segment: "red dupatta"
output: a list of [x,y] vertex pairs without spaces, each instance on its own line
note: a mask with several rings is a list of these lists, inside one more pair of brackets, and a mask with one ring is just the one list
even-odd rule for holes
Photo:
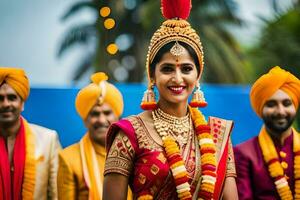
[[217,179],[215,184],[214,199],[220,199],[222,192],[226,175],[227,160],[228,156],[228,149],[229,139],[228,139],[225,146],[224,151],[221,156],[220,160],[218,164],[217,173]]
[[[13,156],[13,160],[14,166],[10,166],[10,163],[7,150],[6,143],[3,137],[0,137],[0,200],[8,200],[12,199],[17,200],[21,199],[21,195],[23,178],[25,163],[25,132],[24,123],[21,117],[21,125],[19,130],[16,136],[14,147]],[[10,167],[14,167],[12,175],[11,173]]]

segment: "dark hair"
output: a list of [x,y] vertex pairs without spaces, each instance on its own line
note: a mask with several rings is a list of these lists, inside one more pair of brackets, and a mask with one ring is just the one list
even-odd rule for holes
[[[168,43],[161,48],[160,49],[155,56],[152,62],[149,67],[150,77],[153,77],[154,75],[155,70],[156,66],[157,63],[160,62],[161,59],[163,55],[169,51],[174,46],[175,42],[176,41],[173,41]],[[196,53],[192,47],[186,43],[179,41],[177,42],[184,47],[188,52],[193,59],[194,63],[195,63],[198,74],[199,76],[200,70],[200,66],[197,54]]]

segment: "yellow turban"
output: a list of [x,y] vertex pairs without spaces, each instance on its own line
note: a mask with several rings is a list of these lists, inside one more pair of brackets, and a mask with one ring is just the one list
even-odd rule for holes
[[29,81],[23,69],[15,68],[7,68],[1,67],[0,70],[0,85],[2,85],[4,81],[5,82],[12,87],[23,100],[25,100],[28,98],[30,90]]
[[253,108],[257,115],[261,117],[263,107],[265,103],[279,88],[288,94],[292,100],[295,107],[297,110],[300,100],[300,80],[293,75],[289,72],[284,70],[277,66],[270,70],[267,74],[265,74],[258,79],[254,84],[251,89],[250,96],[251,104]]
[[92,83],[80,90],[78,94],[77,95],[75,103],[76,109],[81,118],[85,120],[88,115],[88,114],[94,105],[100,101],[100,103],[106,103],[110,105],[114,113],[117,117],[121,116],[123,112],[123,106],[124,108],[122,95],[120,92],[115,86],[111,84],[106,81],[108,78],[105,73],[100,72],[93,74],[91,77]]

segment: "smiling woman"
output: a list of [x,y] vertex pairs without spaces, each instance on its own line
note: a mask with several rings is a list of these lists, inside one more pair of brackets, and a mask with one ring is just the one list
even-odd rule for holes
[[[168,18],[156,32],[151,39],[146,62],[149,84],[141,105],[146,111],[135,116],[131,116],[112,125],[108,132],[107,141],[107,158],[105,167],[103,196],[104,200],[113,199],[126,199],[128,183],[134,194],[134,199],[162,199],[166,200],[183,199],[237,199],[237,191],[235,181],[235,169],[231,143],[229,138],[232,127],[232,121],[211,117],[208,123],[200,111],[196,108],[192,108],[188,103],[189,96],[193,93],[193,106],[205,105],[206,103],[200,90],[199,83],[204,66],[202,46],[198,35],[186,20],[188,17],[191,6],[189,0],[179,0],[176,5],[171,3],[175,1],[162,1],[162,9],[164,16]],[[157,87],[159,98],[156,104],[153,86]],[[118,191],[113,191],[115,187],[119,187]]]
[[[177,107],[184,112],[183,115],[185,115],[187,102],[188,98],[192,93],[199,78],[196,65],[193,59],[187,49],[183,48],[181,55],[175,56],[169,51],[164,53],[160,60],[155,66],[152,64],[154,72],[151,78],[155,84],[159,92],[160,96],[158,104],[160,108],[165,107],[164,110],[168,113],[174,113],[171,111],[175,111],[174,107],[167,104],[171,104]],[[167,111],[168,108],[173,108],[169,111]],[[149,69],[152,70],[152,67]]]

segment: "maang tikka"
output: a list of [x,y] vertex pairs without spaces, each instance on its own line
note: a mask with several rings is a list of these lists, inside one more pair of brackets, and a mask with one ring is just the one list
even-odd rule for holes
[[170,50],[170,53],[175,56],[177,57],[183,54],[184,50],[184,47],[182,45],[181,46],[177,40]]
[[200,88],[200,84],[198,81],[196,85],[196,89],[193,93],[193,95],[190,103],[188,104],[192,107],[205,107],[207,106],[207,102],[205,100],[203,91]]
[[154,84],[152,83],[150,83],[150,85],[146,91],[144,93],[143,98],[141,104],[142,105],[140,105],[143,110],[153,110],[157,108],[157,105],[155,97],[154,88]]

